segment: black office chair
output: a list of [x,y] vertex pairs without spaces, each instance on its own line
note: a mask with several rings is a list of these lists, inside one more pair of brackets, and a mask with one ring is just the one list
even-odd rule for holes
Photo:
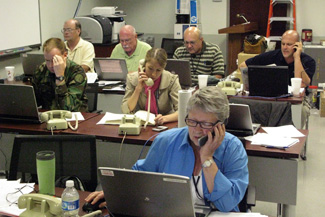
[[245,194],[244,198],[242,200],[238,205],[240,212],[249,212],[253,209],[251,208],[256,205],[256,190],[255,186],[248,185],[248,187]]
[[86,191],[95,191],[97,184],[97,169],[96,146],[96,140],[95,136],[87,135],[19,135],[15,136],[8,179],[11,180],[16,180],[20,177],[22,182],[33,182],[37,183],[36,154],[37,152],[45,150],[50,150],[55,152],[56,170],[56,180],[64,176],[77,176],[82,182]]
[[88,83],[85,92],[88,99],[88,111],[92,113],[100,113],[103,111],[101,110],[97,110],[98,94],[99,84],[97,83]]
[[168,58],[172,58],[174,53],[177,48],[184,45],[183,39],[176,39],[166,38],[162,38],[161,48],[165,49],[165,50],[167,54]]

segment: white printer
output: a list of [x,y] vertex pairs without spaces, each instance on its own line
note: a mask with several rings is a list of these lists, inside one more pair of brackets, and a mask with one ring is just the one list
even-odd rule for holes
[[115,11],[116,7],[96,7],[91,10],[91,15],[83,16],[74,18],[79,21],[82,27],[82,31],[81,36],[84,39],[93,43],[98,43],[102,44],[109,43],[113,40],[117,40],[119,32],[121,27],[125,25],[124,16],[127,16],[121,11]]

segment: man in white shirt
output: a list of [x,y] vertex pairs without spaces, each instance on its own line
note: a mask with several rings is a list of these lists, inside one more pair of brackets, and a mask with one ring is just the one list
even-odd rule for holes
[[94,67],[93,58],[95,57],[94,46],[89,42],[84,40],[80,37],[81,33],[81,25],[79,21],[74,19],[70,19],[65,22],[63,27],[62,32],[64,36],[66,47],[68,51],[68,59],[69,59],[78,64],[81,65],[85,72],[94,72]]

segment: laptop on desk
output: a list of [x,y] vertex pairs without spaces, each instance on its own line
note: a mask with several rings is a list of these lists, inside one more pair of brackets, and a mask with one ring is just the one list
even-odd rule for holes
[[277,97],[288,94],[289,76],[288,66],[265,66],[249,65],[248,68],[249,95],[252,96],[273,97]]
[[179,78],[180,86],[181,84],[182,89],[187,89],[193,86],[192,81],[190,65],[190,63],[188,60],[174,59],[167,59],[167,64],[165,68],[165,70],[166,70],[174,74],[177,74]]
[[250,136],[256,134],[257,130],[262,126],[259,124],[253,124],[252,121],[249,105],[241,104],[229,104],[230,113],[226,127],[226,131],[236,136],[241,137]]
[[41,123],[40,119],[33,87],[28,85],[18,85],[0,84],[0,120],[9,120],[22,121],[36,123]]
[[94,66],[95,70],[98,75],[98,79],[100,80],[115,81],[120,81],[125,82],[128,71],[125,59],[104,58],[94,58]]
[[[188,177],[181,176],[162,173],[147,172],[105,167],[98,167],[101,184],[103,189],[108,210],[116,216],[120,215],[135,216],[162,216],[166,217],[183,216],[193,217],[196,216],[192,202],[191,183]],[[200,209],[200,213],[198,215],[206,216],[210,213],[210,209]]]
[[44,62],[45,62],[44,55],[41,53],[22,53],[20,56],[22,65],[23,67],[24,75],[27,76],[32,77],[34,74],[37,68]]

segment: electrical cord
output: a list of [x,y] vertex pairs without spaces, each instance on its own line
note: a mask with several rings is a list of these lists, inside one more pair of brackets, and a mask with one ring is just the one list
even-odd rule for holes
[[122,149],[126,135],[127,135],[126,131],[124,134],[124,136],[120,145],[119,155],[118,166],[120,169],[121,167],[120,164],[121,166],[121,161]]
[[148,142],[149,141],[151,141],[149,140],[156,136],[160,134],[158,133],[157,133],[155,134],[148,139],[144,144],[142,149],[141,150],[139,155],[138,160],[140,159],[142,154],[145,147]]

